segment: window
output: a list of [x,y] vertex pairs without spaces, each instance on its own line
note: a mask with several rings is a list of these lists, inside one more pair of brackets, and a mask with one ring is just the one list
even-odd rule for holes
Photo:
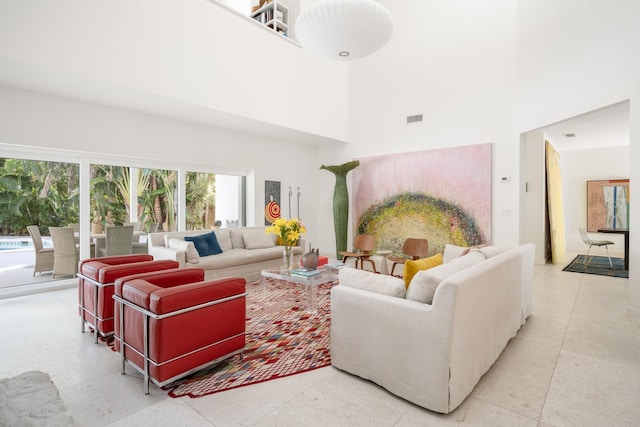
[[148,230],[152,228],[152,224],[158,224],[157,229],[167,231],[175,231],[177,227],[177,170],[147,169],[121,166],[90,164],[90,200],[91,220],[100,222],[103,226],[107,217],[113,218],[115,224],[122,224],[126,222],[140,222],[142,230]]
[[[127,222],[141,222],[144,231],[157,224],[159,230],[174,230],[216,227],[216,222],[223,227],[245,225],[246,170],[225,170],[225,174],[218,174],[217,170],[159,161],[132,160],[122,156],[93,156],[89,154],[41,148],[17,148],[0,143],[0,232],[0,240],[19,240],[27,245],[31,243],[26,227],[34,224],[39,225],[46,246],[50,244],[47,227],[79,224],[80,257],[85,259],[91,255],[91,240],[87,234],[95,217],[99,215],[102,226],[110,212],[116,224]],[[10,256],[8,251],[0,251],[0,281],[4,287],[51,280],[51,274],[40,273],[33,277],[33,247],[27,246],[20,261]]]
[[244,224],[243,209],[244,179],[240,176],[194,172],[187,172],[186,177],[185,195],[186,203],[186,228],[189,230],[239,226]]

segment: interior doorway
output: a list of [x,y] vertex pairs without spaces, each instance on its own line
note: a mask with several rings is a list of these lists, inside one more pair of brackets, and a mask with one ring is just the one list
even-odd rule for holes
[[[545,140],[550,141],[560,154],[560,163],[562,174],[563,212],[565,233],[565,245],[568,252],[578,252],[584,249],[578,227],[586,227],[587,207],[587,181],[595,179],[623,179],[629,177],[630,161],[629,151],[630,135],[630,102],[626,100],[521,134],[520,147],[521,186],[520,201],[520,230],[521,242],[533,242],[536,246],[536,264],[545,264],[550,257],[548,214],[546,192],[544,144]],[[603,236],[615,241],[614,250],[618,256],[622,256],[624,243],[621,236]]]

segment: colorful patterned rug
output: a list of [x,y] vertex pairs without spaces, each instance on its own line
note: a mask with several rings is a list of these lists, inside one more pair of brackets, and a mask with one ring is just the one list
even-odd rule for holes
[[624,270],[624,260],[621,258],[611,257],[613,267],[610,266],[608,257],[602,256],[590,256],[585,260],[585,255],[578,255],[563,270],[564,271],[609,276],[615,277],[628,278],[628,270]]
[[164,387],[172,398],[184,396],[200,397],[226,390],[297,374],[330,365],[329,335],[330,325],[330,291],[335,282],[318,286],[317,314],[306,313],[306,298],[304,286],[271,279],[267,279],[266,298],[263,299],[263,291],[259,283],[247,284],[247,298],[246,345],[242,360],[237,356]]

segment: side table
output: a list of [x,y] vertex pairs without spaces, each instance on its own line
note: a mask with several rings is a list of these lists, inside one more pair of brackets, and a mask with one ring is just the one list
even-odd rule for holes
[[378,250],[375,255],[378,255],[382,257],[380,272],[382,274],[387,275],[389,274],[388,270],[387,261],[387,256],[389,255],[394,251],[388,250]]

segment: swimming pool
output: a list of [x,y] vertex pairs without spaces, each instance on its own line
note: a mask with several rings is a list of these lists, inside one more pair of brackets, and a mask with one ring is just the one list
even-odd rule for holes
[[[28,237],[18,236],[20,237],[10,237],[0,237],[0,251],[23,250],[33,250],[33,245],[32,240]],[[43,237],[43,247],[53,247],[50,237]]]

